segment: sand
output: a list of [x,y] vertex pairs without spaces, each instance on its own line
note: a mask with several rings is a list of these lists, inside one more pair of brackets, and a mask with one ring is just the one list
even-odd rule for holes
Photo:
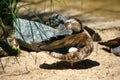
[[[80,62],[74,63],[75,69],[70,68],[69,63],[67,62],[61,61],[52,57],[47,54],[48,52],[43,51],[39,52],[30,52],[22,50],[20,55],[17,58],[13,56],[14,57],[5,57],[1,58],[3,64],[5,69],[5,73],[3,70],[0,64],[0,80],[120,80],[120,57],[116,56],[112,53],[109,53],[101,49],[105,46],[98,45],[97,42],[94,42],[94,50],[91,55],[84,60]],[[103,41],[115,38],[116,37],[120,36],[120,27],[119,22],[120,24],[120,19],[109,19],[102,16],[102,17],[95,16],[90,14],[86,14],[82,16],[78,16],[79,18],[83,20],[83,24],[89,26],[98,32],[102,38]],[[61,14],[65,15],[69,14],[67,13],[76,12],[71,14],[72,16],[80,13],[74,10],[76,9],[72,9],[70,10],[65,11]]]
[[[47,54],[49,52],[40,51],[42,52],[31,52],[23,51],[23,49],[21,53],[18,57],[17,56],[18,62],[14,56],[12,57],[7,57],[1,58],[3,64],[5,69],[5,74],[3,71],[1,65],[0,68],[0,80],[119,80],[120,78],[120,57],[114,55],[114,54],[106,52],[107,51],[102,50],[102,47],[105,47],[98,44],[96,43],[98,42],[94,42],[94,50],[91,55],[84,60],[80,62],[74,63],[75,67],[75,69],[70,68],[69,63],[67,62],[61,61],[52,57]],[[109,28],[102,29],[98,28],[96,29],[102,37],[103,40],[108,40],[120,36],[117,34],[120,34],[120,28],[118,25],[116,30],[116,28],[113,29]],[[93,25],[89,23],[89,25],[90,25],[92,26]],[[107,25],[109,25],[108,23]],[[96,25],[97,27],[97,24]],[[94,26],[93,27],[94,29]]]

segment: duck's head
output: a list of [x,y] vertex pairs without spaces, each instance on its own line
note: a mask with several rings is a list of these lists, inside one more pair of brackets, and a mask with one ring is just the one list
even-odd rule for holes
[[78,19],[74,18],[72,19],[66,20],[65,24],[65,28],[70,29],[74,32],[73,33],[83,32],[81,31],[83,31],[83,27],[81,21]]

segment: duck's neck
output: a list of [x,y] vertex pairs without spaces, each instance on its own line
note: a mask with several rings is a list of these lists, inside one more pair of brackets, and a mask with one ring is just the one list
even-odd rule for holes
[[73,33],[71,34],[75,34],[83,32],[85,30],[75,31],[73,29]]
[[73,34],[80,33],[84,31],[82,27],[82,25],[78,25],[73,27],[72,28]]

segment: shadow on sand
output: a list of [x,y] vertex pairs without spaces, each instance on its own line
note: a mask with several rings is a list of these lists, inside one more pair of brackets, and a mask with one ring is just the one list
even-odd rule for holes
[[69,62],[63,61],[58,62],[50,64],[48,64],[44,63],[39,66],[40,68],[45,69],[59,69],[57,70],[61,69],[59,70],[66,69],[86,69],[90,68],[101,65],[96,61],[93,61],[89,59],[87,59],[79,62],[75,62],[74,64],[74,68],[71,68]]

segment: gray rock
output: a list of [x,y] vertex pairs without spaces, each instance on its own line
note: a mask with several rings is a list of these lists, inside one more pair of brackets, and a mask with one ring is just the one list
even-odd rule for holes
[[15,37],[24,41],[28,42],[29,43],[35,41],[35,42],[39,42],[49,39],[50,37],[54,37],[60,35],[72,34],[70,33],[72,32],[67,30],[63,32],[62,33],[59,29],[55,29],[51,27],[38,22],[31,21],[23,19],[17,19],[14,21],[15,33]]

